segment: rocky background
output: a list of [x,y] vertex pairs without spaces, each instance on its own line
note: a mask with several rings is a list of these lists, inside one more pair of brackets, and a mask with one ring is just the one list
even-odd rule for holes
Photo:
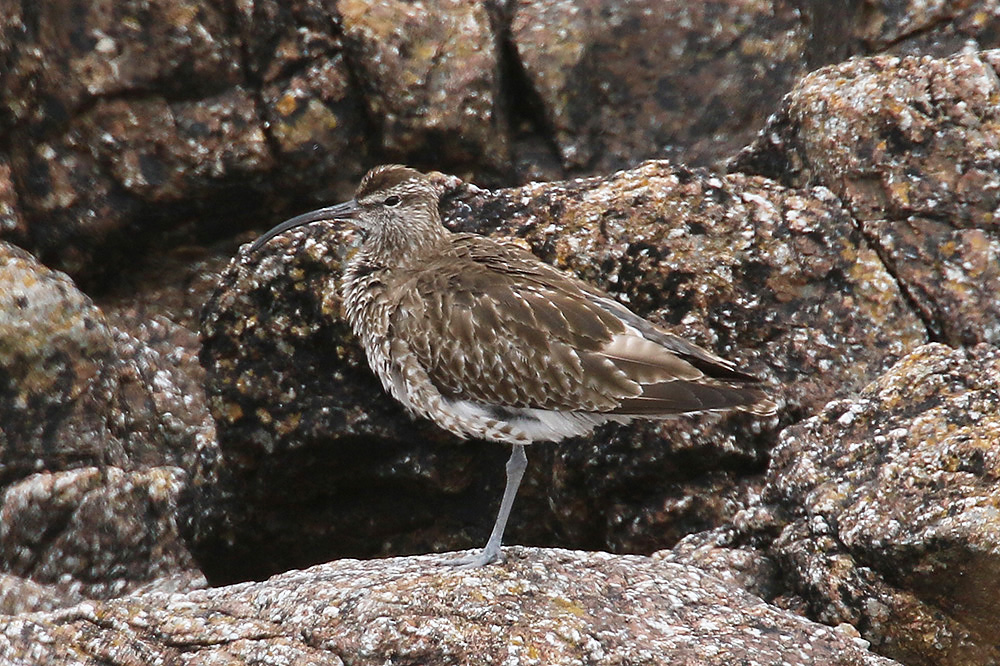
[[[0,664],[500,664],[836,664],[977,665],[1000,661],[1000,50],[1000,2],[802,1],[396,1],[0,0]],[[748,367],[773,385],[783,407],[773,419],[712,415],[599,430],[592,438],[530,448],[529,469],[508,529],[508,562],[469,573],[438,567],[441,557],[409,555],[479,547],[490,529],[503,483],[504,447],[454,439],[427,422],[413,422],[382,392],[340,316],[339,279],[356,238],[319,223],[279,238],[254,257],[239,246],[287,216],[347,197],[364,169],[389,160],[438,171],[449,226],[518,239],[540,257],[599,285],[654,321]]]

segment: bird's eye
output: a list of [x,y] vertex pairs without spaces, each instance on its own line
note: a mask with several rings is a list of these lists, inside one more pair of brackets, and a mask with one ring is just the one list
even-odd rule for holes
[[383,201],[383,205],[390,207],[394,207],[398,205],[401,201],[400,196],[392,195],[388,197]]

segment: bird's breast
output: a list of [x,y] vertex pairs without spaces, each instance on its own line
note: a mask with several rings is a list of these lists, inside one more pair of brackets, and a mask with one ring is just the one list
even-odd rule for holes
[[353,331],[363,348],[374,372],[386,385],[389,371],[389,343],[388,334],[391,315],[391,304],[387,296],[388,270],[363,262],[355,262],[349,266],[345,274],[343,289],[343,297],[346,317]]

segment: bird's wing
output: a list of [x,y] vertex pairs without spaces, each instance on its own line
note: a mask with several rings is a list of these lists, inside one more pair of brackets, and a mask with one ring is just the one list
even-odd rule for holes
[[419,268],[397,289],[389,336],[408,347],[442,395],[496,406],[651,416],[748,405],[763,397],[762,391],[739,385],[754,379],[735,370],[731,364],[650,324],[600,292],[542,263],[523,250],[465,234],[456,241],[457,254]]

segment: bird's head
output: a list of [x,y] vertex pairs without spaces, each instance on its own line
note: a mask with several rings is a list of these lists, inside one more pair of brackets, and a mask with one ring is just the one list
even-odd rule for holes
[[251,253],[257,251],[272,238],[292,229],[318,221],[340,221],[354,225],[369,239],[407,246],[419,245],[421,241],[438,237],[444,232],[438,211],[439,189],[422,172],[400,165],[382,165],[372,169],[363,177],[353,199],[343,203],[311,211],[282,222],[256,239],[250,249]]

